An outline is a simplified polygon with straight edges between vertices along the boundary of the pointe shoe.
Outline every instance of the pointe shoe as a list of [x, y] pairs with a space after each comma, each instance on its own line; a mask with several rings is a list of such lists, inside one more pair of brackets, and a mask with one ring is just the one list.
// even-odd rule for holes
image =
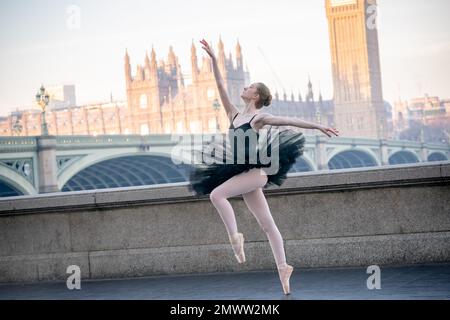
[[235, 256], [239, 263], [243, 263], [245, 262], [244, 243], [244, 237], [242, 233], [237, 233], [230, 237], [229, 238], [232, 245]]
[[290, 294], [290, 287], [289, 280], [294, 268], [290, 265], [287, 265], [287, 264], [283, 266], [278, 268], [280, 280], [282, 284], [283, 290], [285, 294], [286, 295]]

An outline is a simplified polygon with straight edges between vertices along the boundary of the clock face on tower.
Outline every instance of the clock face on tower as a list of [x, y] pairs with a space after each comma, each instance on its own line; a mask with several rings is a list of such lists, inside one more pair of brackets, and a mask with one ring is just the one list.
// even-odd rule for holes
[[354, 4], [356, 4], [357, 0], [331, 0], [331, 6], [334, 7], [345, 5]]

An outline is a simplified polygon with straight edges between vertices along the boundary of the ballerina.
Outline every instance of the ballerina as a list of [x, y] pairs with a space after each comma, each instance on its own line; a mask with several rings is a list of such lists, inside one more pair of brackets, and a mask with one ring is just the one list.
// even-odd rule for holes
[[[286, 178], [286, 174], [295, 163], [297, 158], [303, 154], [305, 139], [303, 133], [286, 130], [278, 134], [279, 143], [275, 144], [269, 142], [265, 147], [278, 152], [277, 173], [268, 174], [268, 165], [262, 163], [257, 155], [258, 161], [250, 163], [247, 158], [248, 154], [253, 150], [249, 143], [245, 142], [245, 160], [244, 164], [230, 163], [217, 163], [195, 166], [190, 175], [189, 190], [199, 195], [209, 194], [210, 199], [225, 225], [233, 251], [238, 263], [245, 263], [244, 242], [244, 235], [238, 231], [234, 211], [227, 198], [242, 195], [245, 203], [268, 238], [275, 260], [283, 290], [285, 294], [290, 294], [289, 280], [293, 270], [293, 266], [287, 264], [282, 237], [275, 223], [263, 191], [270, 185], [282, 185]], [[258, 140], [261, 132], [273, 126], [292, 126], [300, 128], [315, 129], [319, 130], [329, 137], [333, 134], [339, 136], [339, 131], [335, 128], [331, 128], [304, 121], [298, 118], [275, 116], [269, 113], [260, 111], [263, 107], [271, 104], [272, 96], [269, 89], [265, 84], [258, 82], [245, 87], [241, 95], [246, 107], [242, 112], [232, 104], [223, 83], [215, 54], [207, 42], [203, 38], [200, 42], [212, 61], [213, 71], [221, 100], [231, 124], [229, 129], [234, 132], [241, 130], [255, 134]]]

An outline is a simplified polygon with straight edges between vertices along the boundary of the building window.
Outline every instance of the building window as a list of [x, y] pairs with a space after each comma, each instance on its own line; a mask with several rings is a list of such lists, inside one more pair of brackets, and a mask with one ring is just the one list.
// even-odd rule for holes
[[148, 124], [141, 124], [140, 127], [140, 134], [143, 135], [148, 135], [149, 133], [149, 128]]
[[363, 129], [363, 119], [365, 118], [361, 117], [358, 117], [357, 119], [357, 123], [358, 129]]
[[191, 121], [190, 124], [190, 129], [191, 133], [201, 133], [201, 122], [199, 121]]
[[216, 91], [214, 89], [210, 88], [207, 91], [207, 97], [209, 101], [211, 101], [215, 99], [216, 97]]
[[144, 94], [143, 93], [140, 97], [140, 108], [144, 109], [147, 108], [148, 104], [148, 100], [146, 95]]
[[347, 122], [347, 125], [351, 126], [353, 123], [353, 121], [351, 120], [353, 120], [351, 115], [347, 115], [347, 120], [346, 118]]
[[214, 132], [217, 128], [217, 122], [215, 118], [210, 118], [208, 122], [208, 127], [211, 132]]
[[176, 125], [176, 132], [180, 134], [183, 133], [184, 130], [183, 121], [178, 121]]

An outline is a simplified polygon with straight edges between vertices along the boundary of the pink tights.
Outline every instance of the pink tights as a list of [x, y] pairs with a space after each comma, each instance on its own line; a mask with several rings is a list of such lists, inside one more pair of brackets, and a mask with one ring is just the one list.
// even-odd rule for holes
[[215, 188], [210, 194], [210, 198], [213, 204], [218, 211], [226, 227], [229, 237], [238, 232], [234, 211], [230, 203], [227, 199], [241, 194], [247, 206], [255, 217], [258, 223], [267, 236], [278, 268], [279, 267], [286, 264], [286, 259], [284, 250], [283, 239], [273, 219], [266, 199], [261, 188], [267, 183], [267, 176], [263, 169], [255, 168], [234, 176]]

